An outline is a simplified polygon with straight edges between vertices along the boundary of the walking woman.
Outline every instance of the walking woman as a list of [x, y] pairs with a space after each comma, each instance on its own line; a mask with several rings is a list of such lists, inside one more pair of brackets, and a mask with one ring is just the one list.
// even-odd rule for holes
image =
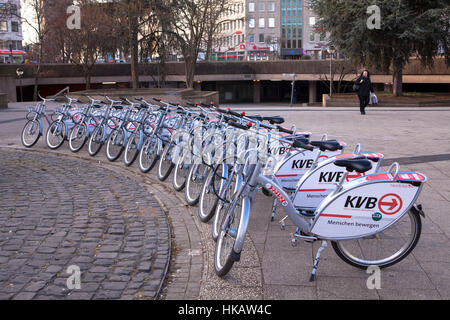
[[359, 98], [360, 104], [360, 109], [361, 115], [365, 115], [365, 109], [369, 103], [370, 99], [371, 92], [374, 92], [373, 87], [373, 85], [370, 79], [370, 74], [368, 70], [364, 70], [361, 74], [361, 76], [355, 81], [355, 85], [357, 93]]

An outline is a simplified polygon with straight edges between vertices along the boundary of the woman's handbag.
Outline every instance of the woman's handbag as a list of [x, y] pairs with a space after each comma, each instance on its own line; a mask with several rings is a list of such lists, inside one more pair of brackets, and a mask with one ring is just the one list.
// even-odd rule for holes
[[377, 105], [378, 103], [378, 99], [376, 95], [374, 94], [376, 93], [371, 93], [370, 101], [372, 105]]
[[357, 84], [356, 81], [353, 85], [353, 91], [357, 92], [357, 90], [358, 92], [360, 88], [360, 84]]

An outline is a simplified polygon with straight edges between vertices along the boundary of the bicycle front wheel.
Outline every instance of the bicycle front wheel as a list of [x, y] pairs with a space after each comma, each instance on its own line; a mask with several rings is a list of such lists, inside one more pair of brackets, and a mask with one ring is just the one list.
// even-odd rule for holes
[[72, 152], [79, 152], [84, 146], [87, 140], [87, 127], [85, 123], [79, 123], [81, 124], [76, 124], [74, 128], [71, 131], [69, 139], [69, 147]]
[[117, 129], [119, 130], [114, 130], [109, 137], [108, 140], [106, 148], [106, 154], [109, 161], [114, 161], [118, 159], [122, 153], [125, 146], [125, 134], [123, 130], [121, 129]]
[[161, 181], [165, 181], [168, 177], [172, 171], [174, 167], [174, 164], [172, 160], [172, 152], [174, 144], [172, 143], [167, 143], [165, 147], [163, 152], [160, 158], [158, 168], [158, 179]]
[[203, 184], [210, 169], [207, 165], [202, 163], [200, 164], [196, 164], [192, 166], [187, 179], [186, 178], [185, 198], [187, 202], [190, 206], [194, 206], [198, 203], [201, 193]]
[[103, 143], [104, 129], [103, 125], [100, 125], [95, 128], [90, 137], [88, 145], [88, 152], [90, 156], [95, 156], [99, 152], [102, 147]]
[[25, 125], [22, 131], [21, 137], [22, 143], [25, 147], [30, 148], [36, 144], [40, 137], [40, 124], [38, 120], [29, 120]]
[[139, 151], [140, 134], [132, 133], [128, 140], [128, 141], [125, 148], [124, 157], [124, 164], [127, 166], [131, 166], [136, 159], [138, 155]]
[[139, 154], [139, 168], [141, 172], [146, 173], [150, 171], [155, 165], [158, 159], [157, 152], [158, 154], [158, 138], [155, 136], [150, 136], [146, 141]]
[[216, 243], [214, 262], [214, 266], [216, 274], [221, 277], [225, 276], [231, 269], [235, 261], [239, 259], [240, 252], [235, 252], [234, 246], [237, 239], [241, 222], [241, 219], [245, 210], [250, 210], [250, 208], [245, 208], [245, 198], [238, 197], [230, 203], [227, 209], [227, 213], [224, 215], [219, 228], [219, 236]]
[[205, 223], [209, 221], [213, 217], [216, 210], [217, 206], [219, 200], [217, 196], [219, 194], [222, 181], [223, 174], [223, 170], [227, 170], [226, 168], [224, 169], [225, 164], [220, 164], [215, 168], [210, 170], [208, 175], [203, 185], [201, 195], [200, 194], [198, 213], [200, 220]]
[[54, 121], [49, 127], [46, 134], [46, 140], [47, 144], [50, 149], [58, 149], [64, 142], [66, 138], [66, 126], [64, 122], [62, 121]]
[[422, 224], [419, 214], [412, 210], [407, 213], [400, 220], [381, 232], [372, 236], [363, 238], [350, 240], [332, 241], [332, 245], [334, 250], [339, 257], [347, 263], [358, 268], [365, 269], [371, 266], [376, 266], [383, 268], [390, 266], [399, 262], [407, 256], [415, 247], [420, 237]]

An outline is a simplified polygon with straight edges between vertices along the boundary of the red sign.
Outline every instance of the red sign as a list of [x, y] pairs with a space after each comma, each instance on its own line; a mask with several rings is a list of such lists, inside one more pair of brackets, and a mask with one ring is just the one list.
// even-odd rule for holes
[[399, 212], [403, 205], [402, 200], [398, 195], [391, 193], [392, 194], [387, 194], [382, 197], [381, 198], [378, 203], [378, 207], [381, 212], [387, 215], [391, 215], [395, 214]]

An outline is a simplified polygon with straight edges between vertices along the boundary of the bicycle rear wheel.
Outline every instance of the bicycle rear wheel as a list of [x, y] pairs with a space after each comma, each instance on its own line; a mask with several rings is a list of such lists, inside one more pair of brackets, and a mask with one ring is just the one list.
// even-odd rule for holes
[[350, 240], [332, 241], [332, 245], [334, 250], [339, 257], [347, 263], [358, 268], [365, 269], [370, 266], [377, 266], [381, 268], [387, 267], [399, 262], [407, 256], [415, 247], [420, 237], [422, 224], [419, 214], [411, 210], [398, 221], [383, 231], [373, 236]]
[[22, 131], [21, 138], [22, 143], [25, 147], [30, 148], [36, 144], [39, 139], [41, 135], [40, 130], [40, 124], [38, 120], [29, 120], [25, 125]]

